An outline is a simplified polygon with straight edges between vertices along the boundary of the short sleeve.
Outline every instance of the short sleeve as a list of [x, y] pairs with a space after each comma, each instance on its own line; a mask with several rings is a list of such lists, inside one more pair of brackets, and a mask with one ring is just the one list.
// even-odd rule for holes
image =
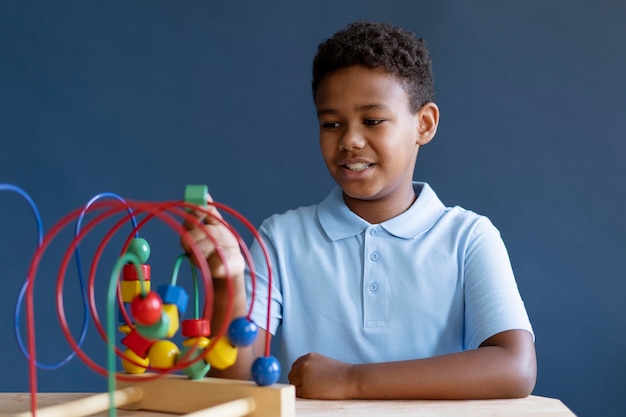
[[465, 252], [464, 273], [465, 317], [465, 332], [464, 343], [466, 349], [474, 349], [491, 336], [504, 331], [518, 329], [528, 330], [534, 336], [527, 312], [519, 292], [506, 248], [499, 232], [487, 218], [482, 217], [477, 222], [469, 238]]
[[[263, 242], [263, 247], [258, 240], [254, 240], [250, 248], [250, 253], [254, 268], [254, 274], [251, 274], [251, 270], [249, 266], [246, 270], [246, 289], [249, 302], [253, 303], [251, 313], [251, 319], [260, 327], [275, 335], [282, 318], [282, 300], [281, 283], [276, 269], [277, 261], [276, 252], [271, 240], [268, 235], [266, 225], [262, 225], [259, 229], [259, 234]], [[268, 311], [268, 301], [270, 306], [269, 317], [269, 330], [267, 325]], [[269, 259], [271, 271], [271, 283], [267, 260]], [[264, 247], [267, 253], [267, 259], [263, 250]], [[271, 285], [271, 295], [268, 293]]]

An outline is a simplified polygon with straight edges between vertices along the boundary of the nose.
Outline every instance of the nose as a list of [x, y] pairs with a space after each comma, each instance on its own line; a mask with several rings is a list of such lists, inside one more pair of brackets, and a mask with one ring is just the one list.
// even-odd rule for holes
[[346, 126], [344, 130], [341, 134], [340, 139], [338, 144], [339, 150], [348, 150], [361, 149], [366, 146], [367, 141], [362, 132], [358, 129], [354, 127]]

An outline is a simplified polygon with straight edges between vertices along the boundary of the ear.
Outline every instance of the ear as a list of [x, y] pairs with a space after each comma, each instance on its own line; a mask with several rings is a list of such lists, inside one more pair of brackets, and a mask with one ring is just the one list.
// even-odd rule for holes
[[418, 137], [417, 144], [421, 146], [425, 145], [433, 139], [437, 130], [439, 118], [439, 110], [436, 104], [432, 102], [428, 102], [421, 107], [416, 114], [418, 125]]

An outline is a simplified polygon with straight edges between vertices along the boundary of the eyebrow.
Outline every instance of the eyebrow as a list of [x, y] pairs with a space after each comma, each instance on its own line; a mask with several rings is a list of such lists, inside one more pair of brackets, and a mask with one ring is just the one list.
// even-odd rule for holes
[[[355, 107], [357, 111], [384, 110], [389, 109], [389, 106], [382, 104], [366, 104]], [[330, 108], [322, 108], [317, 110], [317, 116], [326, 115], [330, 114], [331, 115], [337, 114], [338, 112], [337, 110]]]

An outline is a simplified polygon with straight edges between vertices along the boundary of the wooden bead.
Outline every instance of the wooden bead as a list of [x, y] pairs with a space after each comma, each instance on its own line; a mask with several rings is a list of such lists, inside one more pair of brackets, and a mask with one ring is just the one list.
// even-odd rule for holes
[[165, 284], [158, 287], [157, 292], [160, 296], [164, 304], [175, 304], [179, 311], [179, 315], [183, 317], [186, 312], [189, 300], [189, 296], [185, 289], [179, 286]]
[[[134, 264], [125, 264], [122, 268], [122, 281], [139, 281], [140, 277], [137, 273], [137, 266]], [[145, 281], [150, 281], [151, 275], [151, 268], [149, 264], [141, 264], [140, 267]]]
[[[136, 296], [142, 293], [141, 281], [136, 280], [132, 281], [120, 281], [120, 288], [122, 299], [124, 303], [131, 303]], [[150, 291], [150, 281], [144, 282], [145, 287], [145, 291]]]
[[155, 342], [142, 336], [137, 330], [131, 330], [121, 341], [121, 343], [131, 350], [137, 355], [143, 358], [147, 357], [147, 353], [150, 348]]
[[160, 369], [167, 370], [174, 366], [180, 352], [178, 346], [174, 343], [168, 340], [159, 340], [153, 344], [148, 352], [148, 357], [150, 361], [150, 366], [156, 369]]
[[253, 362], [251, 373], [254, 380], [259, 386], [266, 386], [271, 385], [278, 381], [281, 371], [280, 362], [273, 356], [261, 356]]
[[169, 316], [169, 323], [166, 335], [167, 338], [172, 338], [176, 334], [179, 329], [180, 325], [179, 315], [177, 306], [173, 304], [164, 304], [162, 309], [165, 314]]
[[162, 339], [166, 337], [169, 331], [170, 325], [170, 316], [163, 310], [161, 314], [161, 319], [156, 323], [152, 325], [148, 326], [144, 326], [138, 323], [135, 326], [137, 332], [141, 334], [145, 338], [151, 340], [157, 340]]
[[207, 337], [210, 336], [210, 323], [208, 319], [204, 318], [200, 318], [198, 319], [189, 319], [183, 320], [182, 325], [182, 335], [185, 337], [199, 337], [203, 336]]
[[228, 337], [221, 337], [209, 351], [205, 355], [205, 361], [215, 368], [221, 370], [225, 369], [231, 366], [235, 363], [237, 358], [238, 348], [232, 345]]
[[131, 313], [134, 321], [142, 325], [147, 326], [155, 324], [160, 320], [163, 304], [161, 298], [157, 293], [150, 291], [144, 297], [141, 293], [135, 297], [131, 303]]
[[148, 243], [145, 239], [136, 237], [131, 240], [127, 248], [126, 253], [130, 253], [135, 255], [137, 257], [141, 264], [145, 264], [150, 256], [150, 247]]
[[122, 333], [126, 335], [130, 334], [133, 329], [132, 329], [130, 325], [126, 324], [125, 324], [118, 326], [118, 330]]
[[[212, 366], [203, 359], [198, 360], [185, 368], [181, 371], [191, 379], [198, 379], [203, 378], [209, 371]], [[195, 345], [185, 345], [181, 351], [178, 359], [184, 358], [188, 351], [192, 351], [187, 357], [185, 361], [188, 362], [192, 361], [202, 354], [202, 347]]]
[[196, 205], [205, 208], [209, 205], [207, 203], [208, 187], [205, 185], [186, 185], [184, 193], [184, 202]]
[[246, 317], [240, 317], [233, 320], [230, 325], [228, 331], [228, 336], [233, 345], [240, 347], [248, 346], [252, 344], [256, 338], [258, 330], [257, 325]]
[[[138, 355], [130, 349], [124, 350], [124, 356], [121, 361], [122, 366], [128, 373], [133, 374], [141, 374], [145, 371], [149, 364], [149, 358], [143, 358]], [[131, 360], [136, 363], [128, 361]], [[138, 365], [134, 364], [137, 363]]]
[[185, 346], [197, 346], [202, 349], [206, 348], [209, 344], [210, 343], [210, 339], [206, 337], [191, 337], [189, 338], [184, 340], [182, 344]]

